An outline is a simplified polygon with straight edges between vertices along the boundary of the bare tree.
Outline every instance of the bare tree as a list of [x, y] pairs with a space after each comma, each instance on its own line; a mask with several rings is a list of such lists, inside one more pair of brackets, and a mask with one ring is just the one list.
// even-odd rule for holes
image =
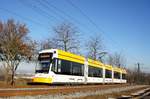
[[108, 61], [107, 63], [111, 65], [121, 67], [121, 66], [125, 66], [125, 60], [124, 56], [120, 53], [115, 52], [114, 54], [110, 55], [109, 54]]
[[55, 44], [51, 41], [53, 40], [47, 39], [41, 42], [40, 43], [40, 50], [46, 49], [55, 48], [54, 45]]
[[107, 64], [112, 65], [113, 67], [114, 63], [114, 60], [112, 55], [109, 55], [107, 60]]
[[87, 51], [87, 56], [92, 59], [96, 60], [100, 59], [98, 58], [102, 56], [100, 55], [103, 51], [103, 47], [102, 40], [100, 35], [94, 35], [94, 36], [90, 38], [86, 45], [86, 48], [88, 52]]
[[74, 26], [73, 24], [69, 23], [62, 23], [60, 24], [53, 29], [55, 34], [54, 35], [52, 39], [53, 46], [54, 48], [58, 48], [63, 50], [76, 53], [77, 52], [78, 52], [80, 46], [78, 45], [80, 45], [79, 42], [79, 37], [78, 32]]
[[143, 84], [147, 84], [150, 85], [150, 74], [148, 73], [143, 72], [145, 71], [140, 71], [142, 72], [138, 73], [138, 68], [133, 68], [135, 69], [130, 70], [132, 69], [127, 69], [127, 78], [126, 76], [128, 83], [133, 84], [141, 84], [139, 85]]
[[33, 56], [34, 48], [34, 44], [35, 44], [32, 40], [27, 37], [27, 34], [29, 31], [26, 26], [25, 24], [15, 23], [13, 19], [9, 20], [5, 23], [5, 22], [0, 21], [0, 59], [4, 62], [5, 66], [9, 71], [7, 71], [11, 76], [11, 85], [14, 85], [14, 79], [15, 73], [21, 60], [26, 59], [31, 59], [32, 54]]
[[114, 55], [114, 59], [113, 57], [114, 61], [114, 65], [120, 67], [126, 66], [125, 65], [125, 58], [121, 53], [117, 53], [117, 51]]

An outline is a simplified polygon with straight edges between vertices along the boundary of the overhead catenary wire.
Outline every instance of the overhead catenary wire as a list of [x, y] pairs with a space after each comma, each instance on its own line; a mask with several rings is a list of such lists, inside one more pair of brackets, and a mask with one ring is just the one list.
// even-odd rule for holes
[[[46, 17], [48, 19], [51, 17], [53, 17], [54, 20], [53, 21], [55, 20], [60, 21], [64, 20], [67, 21], [68, 19], [61, 15], [55, 12], [55, 10], [60, 12], [59, 13], [63, 14], [64, 13], [66, 12], [63, 12], [59, 9], [56, 10], [57, 9], [51, 10], [50, 9], [50, 8], [51, 7], [47, 6], [51, 4], [49, 2], [43, 2], [45, 1], [40, 2], [42, 1], [39, 2], [39, 0], [37, 0], [34, 2], [34, 6], [33, 4], [30, 3], [32, 2], [27, 2], [23, 1], [25, 2], [19, 0], [17, 1], [22, 2], [20, 3], [27, 7], [31, 9], [40, 15], [42, 14], [42, 16]], [[59, 16], [61, 20], [59, 20], [55, 17], [52, 15], [51, 15], [47, 12], [45, 11], [47, 11], [51, 12], [49, 11], [53, 12], [56, 16], [57, 15], [58, 18]], [[43, 7], [41, 10], [40, 6]], [[70, 18], [72, 21], [73, 19], [72, 17], [72, 20], [70, 16]], [[46, 5], [48, 3], [50, 4]], [[35, 4], [37, 4], [38, 2], [38, 5]], [[82, 29], [81, 31], [83, 32]], [[66, 17], [66, 14], [65, 15]]]
[[[47, 5], [48, 4], [44, 2], [46, 2], [46, 0], [42, 1], [38, 0], [35, 1], [37, 2], [47, 10], [50, 11], [51, 8]], [[67, 19], [56, 12], [57, 11], [51, 10], [51, 12], [52, 12], [59, 17], [64, 20], [68, 20]]]
[[[33, 3], [26, 0], [27, 1], [18, 0], [22, 5], [33, 10], [34, 11], [39, 15], [44, 17], [50, 20], [55, 22], [55, 20], [59, 20], [57, 18], [49, 13], [43, 9], [42, 10], [38, 4], [38, 6], [35, 4], [36, 2]], [[49, 19], [52, 18], [54, 19]]]
[[7, 9], [3, 8], [0, 7], [0, 10], [8, 13], [14, 15], [23, 19], [27, 21], [31, 21], [30, 22], [35, 24], [36, 25], [45, 27], [44, 24], [41, 23], [33, 20], [29, 18], [16, 13]]
[[[88, 28], [87, 25], [80, 22], [80, 21], [71, 16], [72, 16], [66, 13], [66, 12], [60, 9], [51, 3], [46, 0], [42, 1], [41, 3], [43, 2], [44, 5], [47, 6], [47, 8], [50, 8], [50, 7], [54, 9], [54, 11], [56, 11], [58, 12], [61, 13], [61, 14], [59, 14], [59, 16], [61, 16], [63, 15], [66, 16], [69, 19], [69, 22], [70, 20], [73, 21], [73, 23], [76, 23], [82, 26], [84, 29], [88, 30], [89, 32], [93, 33], [93, 31], [90, 28]], [[83, 32], [84, 33], [84, 31], [82, 29], [81, 32]], [[61, 15], [61, 14], [63, 14]], [[57, 14], [58, 15], [58, 14]]]
[[98, 26], [86, 13], [77, 6], [70, 0], [66, 0], [67, 3], [68, 1], [68, 5], [69, 4], [80, 12], [89, 22], [90, 23], [99, 31], [101, 31], [102, 35], [106, 35], [113, 43], [114, 41], [114, 45], [119, 48], [120, 48], [120, 44], [119, 46], [117, 41], [116, 43], [116, 41], [111, 38], [113, 37], [111, 37]]
[[[45, 0], [40, 3], [42, 3], [43, 2], [46, 7], [49, 8], [51, 7], [56, 11], [62, 14], [70, 19], [75, 20], [73, 21], [77, 21], [75, 22], [82, 24], [77, 20], [75, 19], [71, 16], [62, 10], [58, 8], [49, 2]], [[39, 1], [40, 1], [41, 0], [39, 0]], [[60, 14], [60, 16], [61, 16], [61, 15]]]

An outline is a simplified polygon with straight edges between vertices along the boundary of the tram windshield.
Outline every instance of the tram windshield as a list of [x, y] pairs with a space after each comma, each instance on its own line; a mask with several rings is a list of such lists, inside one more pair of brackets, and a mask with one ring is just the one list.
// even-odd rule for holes
[[52, 63], [52, 55], [54, 54], [50, 53], [43, 53], [39, 54], [39, 56], [38, 58], [39, 62], [36, 67], [36, 71], [34, 72], [39, 73], [48, 73], [50, 68], [50, 64]]

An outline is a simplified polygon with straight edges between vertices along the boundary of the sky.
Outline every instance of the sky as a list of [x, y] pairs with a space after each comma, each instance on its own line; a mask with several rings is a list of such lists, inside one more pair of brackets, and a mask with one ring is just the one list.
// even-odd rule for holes
[[44, 40], [53, 35], [53, 31], [52, 28], [62, 22], [66, 22], [67, 21], [73, 23], [77, 28], [81, 36], [82, 41], [85, 42], [92, 36], [99, 34], [102, 36], [103, 42], [105, 46], [105, 50], [110, 53], [118, 52], [123, 54], [127, 60], [127, 68], [135, 68], [137, 62], [142, 63], [141, 68], [143, 71], [150, 72], [150, 44], [149, 46], [150, 40], [150, 0], [0, 0], [0, 20], [5, 22], [9, 19], [13, 19], [17, 22], [24, 23], [26, 24], [30, 31], [29, 35], [32, 39], [40, 41]]

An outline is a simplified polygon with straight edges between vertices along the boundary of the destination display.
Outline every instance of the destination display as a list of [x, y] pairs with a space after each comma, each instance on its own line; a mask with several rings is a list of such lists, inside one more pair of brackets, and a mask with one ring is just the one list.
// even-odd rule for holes
[[40, 54], [39, 55], [38, 59], [39, 61], [46, 60], [50, 60], [51, 59], [53, 54], [51, 53], [42, 53]]

